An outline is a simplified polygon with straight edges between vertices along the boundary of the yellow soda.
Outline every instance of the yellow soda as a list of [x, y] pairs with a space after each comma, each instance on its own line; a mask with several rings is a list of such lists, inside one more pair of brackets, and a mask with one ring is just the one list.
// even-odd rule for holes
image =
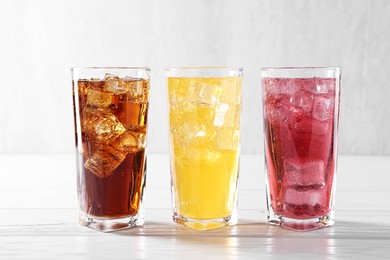
[[201, 78], [193, 77], [168, 77], [169, 114], [170, 128], [170, 141], [172, 188], [175, 215], [181, 218], [196, 220], [213, 220], [232, 217], [236, 209], [239, 164], [240, 130], [241, 96], [242, 77]]

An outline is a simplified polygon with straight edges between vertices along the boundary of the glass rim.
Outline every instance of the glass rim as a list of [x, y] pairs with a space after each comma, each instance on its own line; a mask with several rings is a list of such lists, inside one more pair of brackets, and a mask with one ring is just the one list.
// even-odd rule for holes
[[340, 77], [342, 71], [341, 67], [315, 67], [304, 66], [300, 67], [261, 67], [261, 77], [264, 78], [268, 77], [273, 78], [309, 78], [316, 77], [327, 78], [331, 78]]
[[234, 77], [242, 77], [243, 73], [243, 67], [213, 66], [198, 66], [190, 67], [184, 66], [186, 67], [170, 67], [166, 68], [165, 73], [166, 77], [171, 78], [177, 77], [188, 78], [194, 78], [192, 77], [201, 78], [211, 78]]
[[166, 71], [177, 70], [235, 70], [242, 71], [243, 69], [243, 67], [225, 66], [181, 66], [177, 67], [168, 67], [165, 69]]
[[172, 66], [174, 67], [168, 67], [165, 69], [242, 69], [242, 67], [238, 66], [176, 66], [178, 67]]
[[72, 71], [80, 69], [100, 70], [105, 69], [110, 70], [108, 69], [125, 70], [144, 70], [149, 71], [151, 70], [150, 67], [144, 67], [136, 66], [132, 67], [126, 66], [111, 66], [113, 67], [107, 66], [101, 66], [103, 67], [95, 66], [88, 66], [84, 67], [71, 67], [70, 70]]
[[286, 70], [310, 70], [314, 69], [333, 70], [341, 70], [341, 66], [304, 66], [300, 67], [294, 66], [283, 66], [281, 67], [261, 67], [261, 71], [267, 71]]

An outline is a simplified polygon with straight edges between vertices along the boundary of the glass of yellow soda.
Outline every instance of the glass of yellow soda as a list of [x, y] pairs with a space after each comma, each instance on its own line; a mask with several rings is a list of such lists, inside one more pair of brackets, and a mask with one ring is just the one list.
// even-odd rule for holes
[[174, 221], [196, 229], [207, 230], [237, 223], [237, 192], [239, 172], [240, 132], [241, 101], [242, 97], [242, 68], [224, 67], [182, 67], [180, 68], [168, 68], [166, 72], [168, 89], [170, 153], [171, 187], [173, 206], [173, 217]]

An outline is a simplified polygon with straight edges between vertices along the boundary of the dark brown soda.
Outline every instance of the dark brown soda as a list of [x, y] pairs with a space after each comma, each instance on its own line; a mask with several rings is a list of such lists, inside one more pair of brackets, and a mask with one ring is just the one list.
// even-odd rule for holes
[[[146, 160], [145, 143], [147, 120], [149, 81], [137, 79], [121, 79], [114, 77], [107, 80], [79, 80], [76, 84], [78, 89], [74, 90], [75, 132], [78, 155], [78, 174], [77, 179], [80, 210], [87, 216], [101, 218], [119, 218], [135, 216], [139, 213], [145, 184], [146, 168]], [[114, 87], [109, 88], [115, 83]]]
[[81, 179], [79, 187], [79, 197], [81, 210], [91, 216], [101, 217], [118, 218], [138, 215], [139, 208], [144, 186], [144, 177], [146, 165], [145, 159], [145, 148], [135, 153], [129, 153], [121, 164], [115, 169], [111, 175], [105, 178], [101, 178], [92, 173], [84, 167], [82, 168]]

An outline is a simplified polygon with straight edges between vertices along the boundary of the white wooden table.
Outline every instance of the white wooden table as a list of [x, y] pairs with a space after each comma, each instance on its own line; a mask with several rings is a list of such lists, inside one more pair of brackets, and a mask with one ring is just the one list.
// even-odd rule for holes
[[266, 217], [264, 170], [263, 155], [242, 155], [241, 162], [239, 197], [239, 222], [237, 226], [207, 231], [198, 231], [174, 225], [171, 219], [168, 155], [149, 155], [145, 204], [146, 223], [143, 227], [112, 233], [101, 233], [79, 225], [77, 221], [78, 215], [77, 209], [74, 155], [0, 155], [0, 259], [112, 259], [161, 258], [169, 259], [173, 258], [236, 259], [253, 258], [298, 259], [390, 259], [390, 157], [348, 156], [339, 156], [338, 181], [336, 196], [336, 222], [333, 227], [307, 232], [295, 232], [267, 224]]

